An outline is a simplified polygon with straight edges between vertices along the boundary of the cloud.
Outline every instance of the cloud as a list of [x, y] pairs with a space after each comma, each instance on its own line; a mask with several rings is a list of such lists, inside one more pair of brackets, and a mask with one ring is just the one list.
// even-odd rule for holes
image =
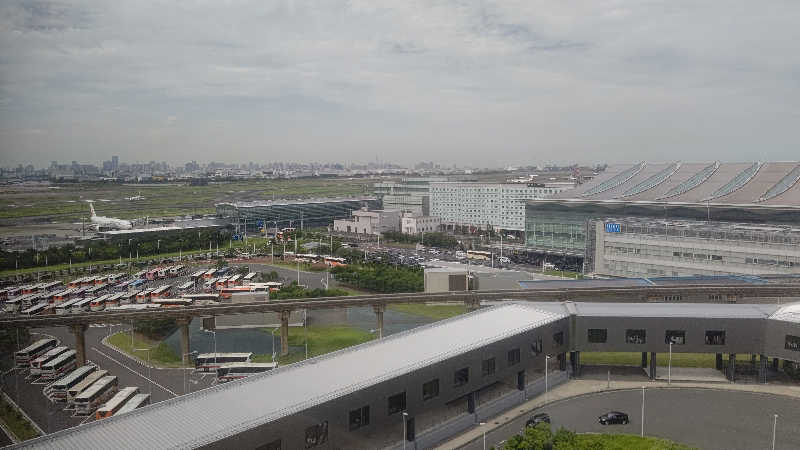
[[[231, 159], [235, 161], [306, 160], [393, 160], [406, 162], [420, 159], [487, 165], [563, 162], [621, 161], [664, 158], [741, 160], [793, 158], [800, 92], [799, 3], [771, 2], [769, 9], [750, 1], [724, 5], [677, 1], [613, 1], [568, 3], [533, 1], [410, 0], [399, 2], [360, 0], [184, 2], [7, 0], [0, 5], [0, 163], [44, 163], [56, 158], [98, 160], [117, 150], [127, 160]], [[48, 130], [38, 135], [14, 130]]]

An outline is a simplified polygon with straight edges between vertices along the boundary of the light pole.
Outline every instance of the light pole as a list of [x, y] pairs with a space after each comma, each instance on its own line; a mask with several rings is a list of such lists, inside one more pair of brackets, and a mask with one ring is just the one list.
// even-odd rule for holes
[[214, 366], [217, 366], [217, 351], [216, 336], [216, 332], [217, 331], [204, 329], [205, 332], [210, 333], [213, 335], [213, 340], [214, 360]]
[[[188, 394], [187, 393], [187, 383], [186, 368], [184, 368], [183, 373], [183, 379], [184, 395]], [[190, 357], [196, 355], [197, 355], [198, 351], [192, 351], [181, 355], [184, 357]]]
[[406, 448], [406, 440], [407, 435], [406, 424], [408, 413], [404, 411], [402, 412], [403, 426], [403, 436], [402, 434], [403, 450], [407, 449]]
[[136, 348], [135, 351], [147, 351], [148, 371], [148, 378], [150, 385], [150, 394], [152, 398], [152, 393], [153, 381], [151, 375], [151, 371], [152, 367], [150, 361], [150, 357], [151, 349], [149, 348]]
[[642, 386], [642, 394], [641, 415], [641, 429], [640, 436], [644, 438], [644, 423], [645, 401], [645, 386]]
[[274, 364], [274, 358], [276, 354], [275, 349], [275, 334], [274, 336], [275, 331], [279, 329], [279, 327], [276, 327], [271, 330], [271, 334], [272, 340], [271, 338], [272, 344], [272, 361]]
[[545, 360], [545, 404], [547, 404], [549, 399], [548, 396], [548, 362], [551, 357], [550, 355], [546, 355]]
[[669, 354], [668, 373], [668, 384], [671, 384], [671, 369], [672, 351], [673, 343], [672, 340], [669, 344]]
[[778, 414], [774, 414], [773, 428], [772, 443], [772, 450], [776, 449], [775, 448], [776, 436], [776, 429]]
[[[486, 431], [484, 427], [483, 431], [482, 436], [483, 434], [483, 450], [486, 450]], [[479, 426], [485, 426], [486, 424], [486, 422], [481, 422], [480, 421]]]

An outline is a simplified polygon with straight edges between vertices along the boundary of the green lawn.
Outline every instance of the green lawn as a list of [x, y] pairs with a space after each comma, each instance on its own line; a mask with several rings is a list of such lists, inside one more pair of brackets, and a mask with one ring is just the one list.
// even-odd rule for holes
[[[341, 325], [318, 325], [307, 327], [309, 357], [318, 356], [372, 340], [376, 335], [353, 327]], [[291, 327], [289, 331], [289, 346], [304, 346], [304, 329], [300, 327]], [[303, 360], [305, 356], [304, 348], [299, 351], [291, 353], [285, 357], [279, 357], [278, 362], [282, 365], [289, 364]], [[271, 354], [262, 354], [253, 356], [253, 362], [271, 362]], [[265, 329], [268, 334], [272, 329]]]
[[38, 433], [33, 427], [24, 417], [20, 412], [9, 403], [4, 400], [4, 398], [0, 397], [0, 419], [17, 438], [23, 441], [31, 439], [40, 435]]
[[457, 304], [451, 305], [429, 305], [417, 303], [410, 303], [408, 304], [393, 304], [388, 306], [388, 309], [395, 311], [431, 318], [437, 320], [439, 320], [455, 316], [462, 314], [466, 312], [466, 306]]
[[108, 340], [108, 342], [127, 354], [131, 354], [144, 361], [148, 361], [148, 351], [144, 350], [133, 350], [136, 349], [150, 349], [150, 362], [154, 367], [167, 368], [184, 367], [180, 356], [164, 342], [152, 340], [138, 333], [134, 333], [132, 342], [130, 332], [120, 332], [111, 336]]
[[694, 448], [660, 438], [646, 437], [643, 438], [639, 436], [622, 434], [579, 434], [577, 437], [577, 445], [574, 449], [630, 450], [691, 450]]
[[[580, 356], [581, 363], [585, 365], [618, 365], [637, 366], [641, 364], [641, 353], [621, 352], [582, 352]], [[678, 367], [707, 368], [715, 368], [716, 363], [715, 354], [677, 353], [674, 352], [672, 356], [672, 365]], [[669, 352], [657, 353], [657, 364], [660, 366], [667, 366], [669, 362]], [[750, 355], [744, 354], [740, 354], [736, 356], [738, 361], [750, 361]], [[723, 356], [727, 361], [727, 355]]]

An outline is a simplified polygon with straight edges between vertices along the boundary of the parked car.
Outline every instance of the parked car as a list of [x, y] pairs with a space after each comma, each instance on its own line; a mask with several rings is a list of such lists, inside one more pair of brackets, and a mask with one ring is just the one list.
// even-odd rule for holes
[[540, 423], [551, 423], [550, 419], [549, 414], [545, 413], [539, 413], [529, 418], [525, 425], [527, 427], [534, 427]]
[[627, 414], [623, 412], [612, 411], [598, 417], [599, 423], [603, 425], [612, 424], [629, 424], [629, 419]]

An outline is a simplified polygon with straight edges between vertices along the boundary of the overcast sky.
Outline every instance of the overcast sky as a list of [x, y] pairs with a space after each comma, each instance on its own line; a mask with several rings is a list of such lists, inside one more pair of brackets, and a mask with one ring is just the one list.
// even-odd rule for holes
[[197, 1], [97, 0], [67, 1], [3, 0], [0, 4], [0, 164], [46, 164], [51, 160], [97, 162], [118, 153], [123, 161], [358, 161], [434, 161], [451, 165], [486, 165], [723, 159], [727, 161], [800, 159], [800, 4], [797, 0], [701, 2], [667, 1], [441, 1], [429, 0]]

